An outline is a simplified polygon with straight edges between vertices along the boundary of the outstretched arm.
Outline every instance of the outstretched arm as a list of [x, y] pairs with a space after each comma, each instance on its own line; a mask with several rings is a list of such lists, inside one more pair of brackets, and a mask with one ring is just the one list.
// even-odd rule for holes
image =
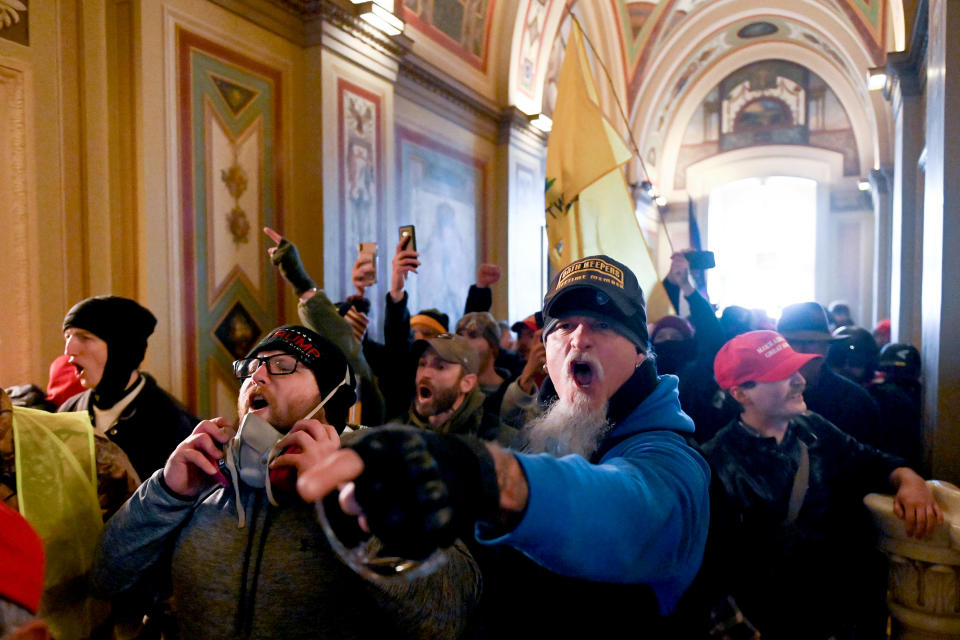
[[[468, 513], [467, 521], [486, 523], [481, 540], [515, 546], [544, 566], [561, 574], [595, 581], [637, 583], [661, 580], [691, 580], [701, 557], [707, 529], [709, 471], [705, 461], [675, 433], [664, 430], [642, 435], [613, 449], [601, 464], [592, 464], [577, 455], [558, 459], [543, 455], [516, 454], [487, 442], [479, 451], [467, 439], [424, 433], [417, 435], [387, 426], [365, 436], [372, 446], [338, 451], [298, 479], [298, 490], [307, 501], [316, 500], [339, 487], [346, 487], [340, 496], [345, 512], [367, 516], [371, 531], [381, 536], [376, 523], [406, 521], [396, 534], [410, 537], [413, 544], [421, 544], [426, 534], [414, 535], [412, 529], [437, 529], [435, 519], [418, 519], [425, 513], [440, 512], [448, 499], [454, 512], [451, 523], [462, 519], [457, 510]], [[401, 478], [413, 487], [428, 481], [438, 472], [450, 489], [448, 497], [431, 495], [428, 505], [417, 491], [405, 491]], [[435, 459], [439, 472], [428, 465], [414, 473], [397, 461], [404, 456], [421, 464], [424, 459]], [[367, 486], [366, 495], [346, 484], [354, 480]], [[595, 529], [589, 536], [584, 533], [588, 525]], [[376, 478], [390, 477], [390, 485]], [[385, 511], [371, 516], [371, 509]], [[440, 540], [445, 534], [432, 532]], [[424, 455], [411, 455], [424, 449]], [[383, 487], [375, 492], [369, 487]]]
[[894, 498], [894, 512], [900, 519], [904, 520], [906, 534], [919, 539], [930, 535], [938, 524], [943, 523], [943, 516], [942, 511], [922, 477], [907, 467], [899, 467], [890, 474], [890, 482], [896, 488], [897, 492]]

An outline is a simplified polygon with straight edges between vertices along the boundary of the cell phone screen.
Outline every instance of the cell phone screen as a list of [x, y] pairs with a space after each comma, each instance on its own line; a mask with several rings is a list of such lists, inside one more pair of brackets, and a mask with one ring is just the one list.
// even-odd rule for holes
[[414, 225], [404, 225], [399, 228], [399, 235], [400, 239], [405, 241], [403, 248], [407, 250], [417, 251], [415, 229]]

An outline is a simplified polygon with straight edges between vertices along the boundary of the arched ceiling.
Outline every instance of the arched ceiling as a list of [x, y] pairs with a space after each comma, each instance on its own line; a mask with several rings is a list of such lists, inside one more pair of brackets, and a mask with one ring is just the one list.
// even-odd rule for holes
[[[549, 84], [550, 49], [569, 12], [578, 18], [595, 50], [615, 79], [609, 97], [615, 92], [628, 111], [630, 125], [651, 178], [669, 189], [674, 165], [679, 144], [691, 115], [705, 95], [727, 75], [741, 66], [763, 59], [785, 59], [800, 63], [824, 79], [838, 97], [853, 123], [863, 171], [881, 165], [889, 155], [889, 106], [866, 90], [866, 70], [884, 64], [886, 54], [902, 36], [902, 7], [899, 0], [665, 0], [654, 2], [635, 2], [624, 0], [528, 0], [518, 11], [516, 27], [524, 43], [536, 42], [539, 55], [520, 60], [514, 48], [511, 79], [522, 63], [528, 89], [526, 100], [516, 102], [524, 111], [539, 111], [544, 83]], [[527, 37], [535, 30], [537, 39]]]

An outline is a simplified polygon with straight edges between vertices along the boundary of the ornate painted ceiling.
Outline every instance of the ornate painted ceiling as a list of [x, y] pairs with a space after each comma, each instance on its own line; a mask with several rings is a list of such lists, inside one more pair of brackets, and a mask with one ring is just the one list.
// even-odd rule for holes
[[[650, 71], [647, 63], [673, 42], [673, 37], [684, 24], [693, 21], [697, 13], [724, 3], [716, 0], [661, 0], [657, 2], [631, 2], [627, 0], [609, 0], [614, 6], [620, 22], [619, 34], [624, 68], [627, 72], [631, 98], [636, 94], [643, 79]], [[830, 0], [821, 4], [841, 15], [843, 20], [860, 35], [876, 66], [884, 60], [887, 24], [884, 0]], [[739, 46], [747, 46], [759, 38], [805, 38], [816, 47], [830, 47], [815, 36], [811, 37], [798, 30], [783, 29], [766, 33], [760, 30], [750, 33], [737, 35], [742, 28], [760, 18], [761, 12], [738, 22], [745, 23], [732, 31], [733, 37], [727, 37], [723, 43], [725, 51], [713, 52], [719, 55]], [[778, 3], [786, 8], [795, 3]], [[776, 8], [772, 6], [770, 13], [775, 14]], [[831, 56], [838, 57], [834, 51]]]
[[[661, 0], [657, 2], [620, 0], [528, 0], [523, 23], [524, 47], [531, 54], [515, 56], [513, 73], [526, 79], [525, 86], [542, 86], [542, 108], [549, 113], [553, 73], [571, 14], [581, 22], [595, 56], [611, 74], [611, 87], [606, 96], [606, 102], [619, 101], [628, 114], [632, 136], [637, 140], [645, 166], [653, 177], [672, 175], [686, 126], [697, 107], [722, 78], [745, 65], [764, 59], [793, 60], [819, 75], [836, 94], [853, 121], [862, 167], [874, 167], [884, 154], [888, 128], [887, 115], [866, 88], [866, 70], [885, 64], [886, 51], [893, 49], [895, 29], [903, 30], [901, 0], [766, 0]], [[530, 44], [543, 37], [554, 46], [553, 56]]]

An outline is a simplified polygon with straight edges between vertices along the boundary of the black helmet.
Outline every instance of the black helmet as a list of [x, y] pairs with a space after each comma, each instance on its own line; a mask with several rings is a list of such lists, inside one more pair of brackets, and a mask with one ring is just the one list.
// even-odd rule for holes
[[916, 348], [909, 344], [901, 343], [891, 343], [884, 346], [879, 353], [878, 368], [893, 379], [917, 381], [921, 373], [921, 358]]
[[877, 366], [878, 349], [875, 341], [870, 332], [862, 327], [850, 326], [843, 326], [833, 332], [834, 337], [847, 339], [831, 343], [827, 358], [828, 365], [837, 371], [855, 379], [859, 382], [867, 382], [872, 378]]

